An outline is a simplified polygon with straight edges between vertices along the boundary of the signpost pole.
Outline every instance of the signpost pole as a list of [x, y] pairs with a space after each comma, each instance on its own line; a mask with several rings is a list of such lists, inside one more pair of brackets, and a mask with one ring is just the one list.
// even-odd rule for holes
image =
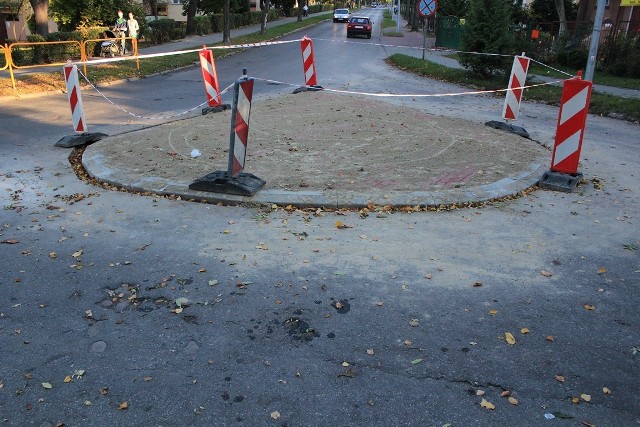
[[423, 62], [425, 60], [426, 42], [426, 35], [427, 19], [423, 17], [423, 41], [422, 58]]

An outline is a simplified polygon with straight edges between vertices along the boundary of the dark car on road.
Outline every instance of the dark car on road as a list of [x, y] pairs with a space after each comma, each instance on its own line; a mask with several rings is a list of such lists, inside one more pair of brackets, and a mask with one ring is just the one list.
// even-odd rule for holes
[[347, 38], [357, 35], [364, 35], [368, 37], [366, 38], [371, 38], [373, 22], [367, 17], [357, 17], [357, 16], [349, 19], [347, 27]]

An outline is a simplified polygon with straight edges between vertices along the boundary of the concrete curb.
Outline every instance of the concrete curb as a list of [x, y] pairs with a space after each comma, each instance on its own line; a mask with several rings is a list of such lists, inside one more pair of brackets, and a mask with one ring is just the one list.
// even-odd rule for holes
[[409, 206], [436, 207], [443, 205], [454, 205], [475, 204], [517, 195], [537, 185], [541, 177], [548, 167], [537, 163], [530, 164], [524, 171], [501, 179], [492, 183], [474, 187], [436, 191], [318, 191], [310, 190], [300, 191], [266, 190], [258, 192], [254, 197], [248, 197], [190, 190], [187, 185], [155, 177], [142, 178], [136, 182], [125, 183], [118, 179], [116, 170], [106, 166], [102, 155], [88, 155], [84, 154], [82, 160], [82, 164], [89, 176], [99, 181], [134, 192], [147, 193], [169, 196], [178, 196], [186, 200], [192, 200], [214, 204], [221, 203], [227, 205], [292, 205], [302, 208], [319, 207], [340, 209], [341, 208], [364, 208], [370, 203], [377, 205], [399, 207]]

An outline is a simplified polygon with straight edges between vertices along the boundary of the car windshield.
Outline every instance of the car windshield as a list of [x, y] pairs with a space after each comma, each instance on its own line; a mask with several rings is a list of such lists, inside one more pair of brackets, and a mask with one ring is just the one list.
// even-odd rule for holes
[[349, 14], [348, 10], [346, 9], [339, 9], [334, 13], [339, 14]]
[[368, 19], [366, 18], [353, 18], [349, 21], [352, 23], [357, 24], [368, 24]]

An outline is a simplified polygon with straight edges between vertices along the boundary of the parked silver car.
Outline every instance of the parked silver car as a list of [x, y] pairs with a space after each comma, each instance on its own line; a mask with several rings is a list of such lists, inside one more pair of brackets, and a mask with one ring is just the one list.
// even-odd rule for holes
[[335, 9], [333, 17], [333, 21], [334, 23], [339, 22], [348, 22], [348, 21], [350, 17], [350, 13], [348, 9]]

